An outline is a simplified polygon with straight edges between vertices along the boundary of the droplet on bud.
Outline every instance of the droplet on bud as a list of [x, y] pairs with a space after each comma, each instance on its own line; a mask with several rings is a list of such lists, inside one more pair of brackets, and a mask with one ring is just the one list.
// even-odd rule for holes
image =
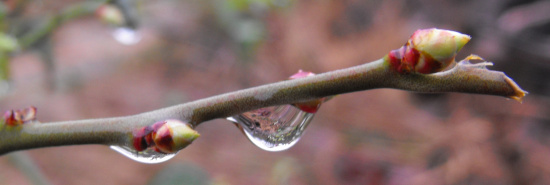
[[[292, 104], [301, 110], [310, 113], [316, 113], [320, 107], [322, 103], [323, 103], [331, 99], [332, 99], [333, 96], [329, 97], [326, 97], [309, 101], [305, 102], [301, 102]], [[315, 74], [315, 73], [307, 71], [304, 71], [300, 69], [298, 72], [288, 78], [291, 79], [295, 79], [307, 77], [316, 75]]]
[[117, 146], [110, 146], [110, 148], [131, 159], [142, 163], [152, 164], [165, 162], [173, 158], [177, 153], [166, 154], [164, 153], [160, 153], [151, 148], [152, 149], [146, 149], [142, 151], [138, 151], [129, 147]]
[[[304, 131], [311, 121], [314, 115], [323, 103], [331, 99], [332, 97], [325, 97], [309, 101], [296, 103], [289, 105], [275, 106], [263, 108], [247, 112], [227, 118], [227, 120], [234, 122], [238, 127], [247, 137], [251, 142], [260, 148], [269, 151], [282, 151], [288, 149], [297, 143]], [[307, 71], [299, 70], [297, 73], [289, 77], [289, 79], [295, 79], [313, 76], [316, 74]]]
[[314, 115], [315, 114], [305, 112], [291, 105], [285, 105], [281, 106], [276, 106], [258, 109], [253, 111], [245, 112], [245, 113], [227, 118], [230, 121], [235, 122], [251, 142], [260, 148], [269, 151], [283, 151], [295, 145], [302, 135], [305, 129], [311, 121]]
[[180, 150], [192, 143], [192, 141], [200, 136], [196, 131], [191, 128], [191, 125], [175, 119], [171, 119], [163, 121], [157, 122], [149, 126], [142, 127], [137, 129], [132, 132], [132, 138], [131, 143], [126, 146], [111, 146], [112, 149], [136, 161], [146, 163], [158, 163], [163, 162], [171, 158]]
[[112, 35], [117, 41], [125, 45], [133, 45], [139, 42], [142, 38], [141, 34], [137, 31], [134, 29], [126, 27], [119, 27], [114, 30]]

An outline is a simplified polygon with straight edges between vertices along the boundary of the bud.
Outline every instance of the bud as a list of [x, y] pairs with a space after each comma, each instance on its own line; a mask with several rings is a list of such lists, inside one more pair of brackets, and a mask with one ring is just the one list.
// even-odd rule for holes
[[145, 127], [140, 128], [133, 131], [133, 145], [135, 150], [138, 151], [142, 151], [146, 150], [149, 146], [153, 146], [154, 144], [152, 141], [151, 134], [154, 130], [153, 127], [149, 126], [145, 126]]
[[155, 150], [156, 150], [162, 153], [174, 153], [184, 148], [190, 144], [197, 138], [200, 136], [195, 130], [193, 130], [189, 124], [182, 122], [178, 120], [166, 120], [164, 124], [153, 133], [153, 140], [155, 144]]
[[427, 74], [441, 71], [453, 63], [457, 52], [472, 38], [469, 36], [458, 32], [433, 28], [429, 29], [417, 30], [411, 37], [405, 45], [399, 49], [391, 51], [387, 56], [387, 61], [389, 59], [390, 67], [400, 73], [408, 73], [415, 72]]
[[[311, 100], [311, 101], [296, 103], [292, 105], [294, 106], [305, 112], [312, 113], [316, 113], [320, 107], [322, 103], [326, 102], [327, 101], [332, 98], [332, 96], [330, 97], [324, 97], [319, 99]], [[315, 73], [304, 71], [300, 69], [297, 73], [289, 77], [289, 79], [295, 79], [307, 77], [316, 75], [315, 74]]]
[[157, 152], [166, 154], [171, 153], [175, 153], [189, 145], [192, 141], [200, 136], [196, 131], [192, 129], [190, 125], [181, 121], [173, 119], [157, 122], [152, 125], [147, 126], [134, 130], [133, 135], [133, 146], [136, 151], [143, 151], [149, 148]]
[[295, 79], [302, 78], [312, 76], [316, 75], [314, 74], [316, 73], [305, 71], [304, 71], [300, 69], [298, 72], [288, 78], [291, 79]]
[[409, 40], [411, 43], [412, 47], [423, 53], [427, 54], [437, 61], [441, 62], [444, 67], [448, 66], [454, 59], [457, 53], [471, 38], [470, 36], [454, 31], [437, 29], [429, 29], [419, 30], [414, 33]]
[[115, 6], [108, 4], [102, 4], [96, 11], [96, 16], [102, 21], [111, 25], [118, 26], [119, 26], [125, 23], [124, 17], [121, 11]]
[[3, 118], [3, 122], [4, 124], [9, 126], [13, 126], [17, 125], [17, 122], [15, 118], [15, 114], [13, 110], [10, 110], [5, 112], [2, 118]]
[[12, 126], [22, 125], [22, 124], [31, 122], [36, 121], [36, 116], [37, 110], [35, 107], [31, 106], [31, 107], [19, 110], [10, 110], [5, 112], [2, 118], [5, 125]]
[[325, 98], [321, 98], [319, 99], [313, 100], [305, 102], [298, 103], [292, 104], [296, 107], [305, 112], [310, 113], [316, 113], [320, 107], [322, 103], [326, 101]]

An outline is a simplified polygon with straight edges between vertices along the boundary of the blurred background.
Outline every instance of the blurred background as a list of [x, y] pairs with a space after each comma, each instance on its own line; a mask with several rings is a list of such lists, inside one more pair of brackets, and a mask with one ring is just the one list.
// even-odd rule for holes
[[228, 92], [282, 80], [301, 69], [318, 73], [354, 66], [378, 59], [391, 50], [401, 47], [415, 30], [434, 27], [459, 31], [471, 35], [473, 39], [459, 55], [459, 60], [473, 52], [496, 64], [491, 69], [503, 71], [530, 93], [522, 103], [500, 97], [454, 93], [436, 94], [422, 94], [390, 89], [380, 89], [341, 95], [324, 104], [299, 142], [291, 149], [280, 152], [268, 152], [255, 147], [230, 121], [216, 120], [200, 125], [197, 129], [201, 137], [168, 162], [152, 165], [135, 162], [104, 146], [97, 145], [45, 148], [13, 153], [0, 157], [0, 184], [330, 184], [550, 184], [550, 85], [547, 81], [550, 74], [550, 0], [448, 0], [296, 0], [162, 0], [150, 1], [138, 0], [88, 1], [66, 0], [49, 1], [3, 0], [0, 5], [0, 110], [18, 109], [32, 105], [38, 107], [38, 119], [42, 122], [121, 116], [135, 114]]

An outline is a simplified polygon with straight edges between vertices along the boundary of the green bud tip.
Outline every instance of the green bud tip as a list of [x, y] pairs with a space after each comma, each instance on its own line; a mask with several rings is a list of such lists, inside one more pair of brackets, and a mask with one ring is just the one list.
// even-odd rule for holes
[[438, 72], [446, 68], [454, 62], [455, 57], [458, 52], [471, 38], [470, 36], [454, 31], [432, 28], [428, 29], [417, 30], [411, 37], [403, 47], [391, 51], [387, 56], [390, 67], [400, 73], [409, 73], [414, 72], [426, 74]]
[[160, 127], [157, 131], [153, 133], [153, 138], [155, 145], [156, 149], [164, 153], [174, 153], [184, 148], [193, 142], [197, 138], [201, 135], [190, 127], [192, 126], [179, 120], [171, 119], [165, 121], [165, 124]]

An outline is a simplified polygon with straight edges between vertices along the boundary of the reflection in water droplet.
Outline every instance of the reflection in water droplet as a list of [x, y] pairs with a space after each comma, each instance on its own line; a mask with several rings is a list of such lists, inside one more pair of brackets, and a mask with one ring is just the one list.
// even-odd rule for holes
[[127, 148], [129, 147], [115, 146], [110, 146], [110, 148], [116, 151], [129, 158], [142, 163], [146, 163], [150, 164], [161, 163], [166, 161], [172, 158], [176, 155], [176, 153], [170, 154], [165, 154], [157, 152], [152, 149], [147, 149], [143, 151], [139, 152], [133, 149]]
[[121, 28], [116, 28], [113, 33], [112, 32], [114, 38], [119, 42], [126, 45], [132, 45], [138, 43], [141, 39], [142, 37], [140, 33], [134, 29], [126, 27], [119, 27]]
[[299, 140], [305, 129], [312, 119], [314, 114], [305, 112], [291, 105], [283, 105], [263, 108], [247, 112], [242, 114], [227, 118], [227, 120], [237, 123], [239, 128], [243, 131], [250, 141], [258, 147], [267, 151], [280, 151], [285, 150], [291, 147]]

